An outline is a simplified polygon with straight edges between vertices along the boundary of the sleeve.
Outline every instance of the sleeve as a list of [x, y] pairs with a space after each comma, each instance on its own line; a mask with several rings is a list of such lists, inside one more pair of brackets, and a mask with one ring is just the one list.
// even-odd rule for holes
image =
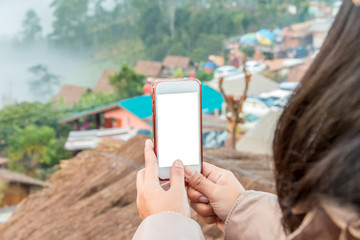
[[237, 240], [239, 239], [244, 240], [284, 240], [287, 238], [281, 223], [281, 218], [282, 214], [278, 203], [277, 196], [269, 193], [254, 191], [247, 191], [241, 195], [234, 205], [227, 218], [225, 224], [225, 240]]
[[163, 212], [148, 217], [141, 223], [132, 239], [135, 240], [166, 240], [170, 239], [173, 240], [186, 240], [190, 239], [195, 240], [203, 240], [205, 239], [198, 223], [190, 218], [185, 216], [178, 213], [167, 212]]

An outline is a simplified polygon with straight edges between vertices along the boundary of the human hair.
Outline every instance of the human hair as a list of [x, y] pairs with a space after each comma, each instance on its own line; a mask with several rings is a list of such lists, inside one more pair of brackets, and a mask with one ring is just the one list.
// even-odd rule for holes
[[292, 232], [300, 225], [306, 213], [296, 215], [293, 210], [297, 206], [305, 202], [311, 203], [315, 206], [322, 196], [330, 197], [341, 203], [351, 204], [360, 210], [360, 6], [355, 6], [352, 0], [344, 0], [340, 10], [318, 55], [303, 78], [301, 84], [294, 92], [283, 112], [278, 122], [273, 143], [276, 187], [280, 206], [283, 213], [283, 226], [287, 232]]

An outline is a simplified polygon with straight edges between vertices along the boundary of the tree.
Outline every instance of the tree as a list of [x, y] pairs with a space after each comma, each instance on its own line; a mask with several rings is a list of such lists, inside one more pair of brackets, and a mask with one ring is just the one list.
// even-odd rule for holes
[[88, 13], [88, 8], [89, 0], [53, 0], [51, 7], [55, 8], [54, 13], [55, 20], [53, 24], [53, 32], [49, 35], [49, 39], [53, 42], [60, 45], [65, 46], [72, 48], [82, 48], [86, 47], [91, 46], [92, 39], [89, 35], [89, 25], [87, 13]]
[[42, 28], [40, 24], [40, 19], [34, 10], [33, 11], [32, 9], [27, 11], [26, 16], [22, 23], [22, 37], [24, 42], [28, 43], [32, 43], [41, 38], [42, 30]]
[[181, 68], [177, 68], [173, 76], [175, 78], [183, 78], [184, 76], [184, 74]]
[[202, 69], [200, 69], [196, 72], [195, 77], [198, 79], [202, 81], [210, 81], [214, 78], [214, 74], [213, 72], [209, 73], [208, 73], [204, 70]]
[[120, 72], [112, 76], [110, 76], [109, 81], [115, 88], [117, 94], [120, 99], [123, 99], [141, 95], [143, 90], [143, 86], [145, 81], [145, 76], [137, 73], [126, 64], [123, 64], [121, 68]]
[[115, 94], [110, 93], [106, 93], [100, 92], [98, 93], [92, 92], [82, 95], [78, 102], [77, 101], [71, 109], [72, 112], [76, 112], [92, 108], [98, 106], [114, 102], [118, 100]]
[[58, 86], [60, 84], [58, 76], [53, 74], [49, 73], [48, 69], [45, 65], [38, 64], [28, 69], [28, 71], [34, 75], [34, 77], [29, 80], [29, 83], [30, 89], [36, 99], [40, 101], [46, 101], [48, 97], [52, 97], [53, 95], [54, 87]]
[[17, 129], [9, 138], [9, 147], [7, 151], [8, 156], [10, 157], [9, 168], [15, 171], [26, 173], [35, 176], [40, 164], [45, 164], [51, 166], [58, 163], [60, 157], [69, 157], [69, 154], [64, 154], [57, 152], [59, 151], [58, 142], [56, 138], [56, 134], [54, 129], [47, 126], [43, 126], [39, 127], [32, 125], [30, 125], [23, 129]]

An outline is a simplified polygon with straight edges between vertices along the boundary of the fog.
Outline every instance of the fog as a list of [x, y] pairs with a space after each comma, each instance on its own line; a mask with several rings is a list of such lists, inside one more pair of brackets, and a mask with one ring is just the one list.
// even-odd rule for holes
[[91, 53], [87, 52], [70, 53], [57, 49], [52, 48], [44, 41], [40, 42], [35, 45], [25, 47], [15, 43], [19, 38], [21, 30], [21, 24], [25, 16], [27, 10], [31, 9], [35, 10], [41, 20], [44, 36], [51, 32], [51, 27], [53, 19], [52, 14], [52, 10], [49, 6], [52, 0], [1, 0], [0, 3], [0, 107], [17, 102], [34, 100], [33, 96], [29, 90], [28, 82], [31, 76], [27, 69], [35, 65], [40, 64], [47, 66], [50, 73], [60, 76], [61, 84], [66, 83], [70, 83], [76, 85], [92, 87], [101, 73], [102, 70], [91, 67]]

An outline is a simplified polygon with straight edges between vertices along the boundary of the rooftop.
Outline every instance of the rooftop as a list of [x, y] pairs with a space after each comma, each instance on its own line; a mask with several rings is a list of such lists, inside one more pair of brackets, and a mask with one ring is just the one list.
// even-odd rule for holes
[[84, 87], [66, 84], [64, 84], [57, 95], [54, 100], [58, 103], [62, 102], [62, 98], [65, 102], [66, 106], [68, 106], [70, 107], [74, 105], [80, 99], [81, 95], [87, 92], [88, 90], [88, 88]]
[[[152, 116], [152, 99], [151, 95], [144, 95], [140, 96], [122, 100], [112, 103], [106, 105], [100, 106], [83, 111], [69, 115], [62, 119], [57, 122], [64, 123], [76, 120], [77, 119], [92, 115], [99, 113], [105, 112], [119, 108], [124, 108], [132, 113], [141, 119], [145, 119]], [[213, 113], [215, 109], [221, 109], [223, 99], [221, 94], [215, 90], [208, 86], [202, 84], [202, 109], [204, 114], [208, 114]]]
[[113, 75], [117, 73], [117, 71], [113, 70], [105, 70], [96, 84], [93, 89], [94, 92], [104, 92], [111, 93], [115, 92], [115, 90], [113, 86], [109, 83], [109, 76]]
[[163, 65], [166, 67], [173, 67], [188, 68], [191, 62], [190, 58], [181, 56], [166, 56], [163, 62]]
[[156, 77], [160, 76], [163, 66], [161, 62], [148, 61], [144, 60], [139, 60], [134, 68], [134, 70], [138, 73], [143, 74], [150, 77]]
[[0, 169], [0, 179], [2, 183], [3, 184], [16, 183], [20, 183], [26, 185], [36, 186], [40, 186], [45, 187], [49, 185], [47, 183], [40, 180], [35, 179], [26, 175], [11, 171], [7, 169]]

